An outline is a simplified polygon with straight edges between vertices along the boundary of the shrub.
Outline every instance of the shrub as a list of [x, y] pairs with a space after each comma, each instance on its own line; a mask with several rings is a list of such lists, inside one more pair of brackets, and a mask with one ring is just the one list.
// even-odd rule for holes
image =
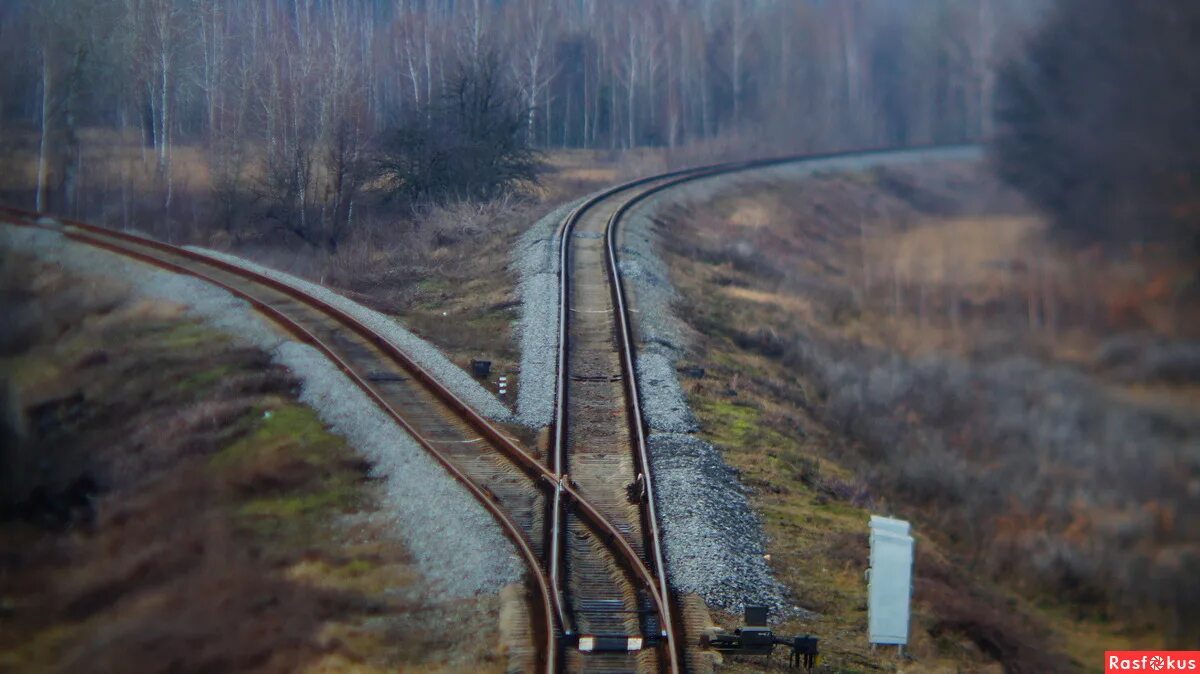
[[494, 52], [487, 52], [474, 62], [463, 61], [439, 100], [430, 102], [413, 112], [396, 127], [383, 134], [376, 170], [385, 190], [392, 196], [414, 201], [450, 201], [466, 199], [492, 199], [506, 192], [535, 183], [542, 164], [540, 154], [528, 145], [525, 130], [526, 111], [518, 105], [516, 92], [503, 80], [500, 61]]
[[[1066, 594], [1081, 607], [1106, 613], [1119, 606], [1146, 618], [1162, 613], [1176, 644], [1200, 632], [1200, 586], [1190, 580], [1187, 563], [1200, 555], [1196, 525], [1181, 514], [1196, 510], [1193, 481], [1200, 472], [1200, 458], [1188, 450], [1200, 435], [1200, 420], [1111, 396], [1080, 372], [1018, 356], [974, 365], [949, 356], [929, 356], [913, 361], [861, 347], [834, 347], [807, 340], [790, 343], [784, 358], [813, 375], [823, 390], [825, 404], [819, 407], [827, 422], [852, 436], [873, 483], [928, 512], [951, 537], [984, 551], [984, 565], [996, 574], [1016, 573], [1050, 591]], [[1157, 587], [1157, 599], [1145, 592], [1148, 581]]]

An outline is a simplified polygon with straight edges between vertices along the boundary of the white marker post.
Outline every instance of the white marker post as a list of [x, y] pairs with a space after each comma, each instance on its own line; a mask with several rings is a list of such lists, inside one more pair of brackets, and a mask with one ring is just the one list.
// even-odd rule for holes
[[900, 520], [872, 515], [870, 523], [870, 567], [867, 571], [868, 577], [868, 614], [869, 642], [873, 647], [877, 644], [897, 645], [901, 653], [908, 640], [914, 554], [914, 539], [910, 536], [910, 523]]
[[498, 395], [502, 398], [506, 396], [507, 388], [507, 376], [500, 376], [498, 379]]

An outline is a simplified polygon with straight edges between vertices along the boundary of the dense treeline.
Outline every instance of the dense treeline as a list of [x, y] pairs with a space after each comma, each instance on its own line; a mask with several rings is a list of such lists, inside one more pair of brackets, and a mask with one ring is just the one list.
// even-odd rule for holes
[[[542, 144], [585, 147], [680, 143], [772, 121], [794, 132], [801, 117], [809, 134], [836, 134], [843, 140], [890, 143], [975, 137], [986, 124], [994, 46], [1022, 2], [937, 0], [918, 4], [857, 0], [660, 0], [646, 1], [470, 0], [273, 0], [248, 4], [213, 0], [17, 0], [4, 8], [5, 119], [35, 122], [42, 111], [38, 93], [48, 84], [53, 98], [79, 94], [89, 99], [75, 110], [82, 122], [142, 126], [149, 142], [166, 144], [178, 137], [215, 135], [249, 125], [280, 141], [293, 115], [310, 112], [340, 117], [361, 112], [365, 121], [379, 126], [398, 110], [424, 104], [447, 80], [461, 55], [489, 44], [503, 49], [512, 81], [529, 111], [528, 134]], [[308, 104], [325, 110], [297, 110], [297, 98], [316, 98]]]
[[1194, 257], [1200, 257], [1200, 42], [1200, 2], [1130, 2], [1126, 0], [1062, 0], [1028, 45], [1028, 52], [1007, 62], [998, 75], [994, 153], [1002, 175], [1052, 215], [1059, 230], [1073, 240], [1119, 244], [1152, 242], [1167, 243]]
[[464, 66], [477, 71], [482, 54], [496, 55], [499, 93], [515, 102], [525, 143], [546, 147], [619, 148], [650, 145], [675, 146], [722, 137], [764, 140], [778, 150], [904, 144], [977, 138], [988, 130], [993, 66], [1005, 41], [1034, 18], [1041, 0], [934, 0], [918, 3], [859, 0], [270, 0], [245, 3], [222, 0], [11, 0], [0, 7], [0, 128], [37, 139], [37, 201], [43, 206], [85, 214], [96, 207], [78, 204], [81, 178], [89, 172], [81, 129], [108, 128], [138, 134], [160, 177], [161, 203], [170, 208], [174, 193], [172, 164], [181, 145], [202, 147], [215, 199], [229, 218], [233, 197], [252, 174], [263, 196], [291, 204], [275, 211], [293, 219], [320, 218], [330, 232], [346, 228], [369, 173], [370, 152], [379, 138], [418, 128], [419, 112], [441, 108]]

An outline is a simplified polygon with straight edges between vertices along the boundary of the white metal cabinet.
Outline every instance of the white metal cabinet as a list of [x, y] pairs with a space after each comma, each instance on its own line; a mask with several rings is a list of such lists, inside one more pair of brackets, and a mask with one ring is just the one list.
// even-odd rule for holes
[[868, 613], [869, 643], [876, 644], [905, 645], [908, 641], [914, 548], [909, 522], [891, 518], [872, 516], [870, 540], [870, 568], [868, 574]]

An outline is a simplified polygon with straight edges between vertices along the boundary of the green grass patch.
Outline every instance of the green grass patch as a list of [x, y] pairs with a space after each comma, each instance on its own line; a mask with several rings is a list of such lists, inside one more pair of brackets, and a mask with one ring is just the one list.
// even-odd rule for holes
[[243, 504], [239, 510], [241, 514], [251, 517], [261, 517], [266, 516], [288, 518], [341, 512], [353, 505], [357, 500], [354, 490], [346, 485], [335, 485], [303, 493], [278, 495], [253, 498]]
[[[200, 347], [211, 348], [226, 344], [231, 340], [228, 335], [214, 330], [196, 321], [177, 321], [168, 323], [153, 324], [147, 329], [140, 330], [139, 341], [146, 341], [148, 346], [171, 350], [186, 350]], [[114, 326], [114, 330], [122, 330], [122, 326]]]
[[450, 293], [453, 287], [450, 281], [445, 278], [435, 276], [431, 276], [421, 280], [416, 284], [415, 289], [418, 293], [430, 299]]
[[302, 545], [311, 537], [323, 535], [319, 532], [335, 516], [361, 508], [367, 498], [363, 483], [363, 465], [340, 437], [330, 434], [312, 409], [297, 403], [284, 403], [264, 409], [256, 409], [243, 420], [250, 427], [244, 434], [210, 458], [209, 469], [221, 480], [234, 486], [231, 506], [241, 524], [255, 532], [256, 538], [283, 546]]
[[703, 429], [713, 442], [731, 449], [744, 450], [755, 448], [777, 448], [795, 445], [795, 440], [785, 436], [763, 422], [763, 412], [751, 403], [738, 398], [725, 398], [714, 396], [695, 397], [692, 401], [694, 410], [701, 422]]
[[262, 460], [282, 451], [318, 466], [325, 466], [340, 457], [344, 452], [344, 441], [328, 432], [314, 410], [298, 403], [286, 403], [269, 408], [257, 408], [245, 419], [251, 426], [249, 432], [213, 456], [209, 464], [218, 470]]
[[222, 364], [184, 377], [177, 381], [175, 385], [177, 390], [184, 392], [189, 392], [197, 389], [206, 388], [213, 385], [235, 372], [235, 367], [226, 364]]
[[0, 360], [0, 372], [6, 376], [18, 390], [24, 390], [33, 387], [42, 382], [58, 379], [62, 371], [62, 362], [52, 353], [42, 353], [36, 356], [29, 355], [18, 358], [11, 358]]

